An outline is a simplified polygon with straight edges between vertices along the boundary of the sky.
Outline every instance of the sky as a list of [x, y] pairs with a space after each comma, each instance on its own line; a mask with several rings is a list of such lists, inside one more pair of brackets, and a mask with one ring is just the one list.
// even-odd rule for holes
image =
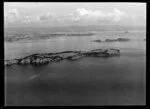
[[67, 2], [38, 2], [4, 2], [4, 25], [5, 27], [14, 26], [46, 26], [53, 26], [51, 27], [60, 26], [83, 25], [138, 25], [146, 25], [146, 3], [130, 2], [123, 2], [119, 3], [115, 2], [111, 3], [111, 2], [82, 2], [75, 2], [71, 3]]

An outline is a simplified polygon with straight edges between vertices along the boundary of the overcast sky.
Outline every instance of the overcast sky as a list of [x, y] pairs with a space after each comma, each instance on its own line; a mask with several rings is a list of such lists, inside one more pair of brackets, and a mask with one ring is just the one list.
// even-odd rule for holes
[[119, 3], [108, 3], [102, 2], [104, 3], [96, 2], [88, 2], [79, 3], [75, 2], [73, 3], [57, 2], [59, 3], [51, 2], [28, 2], [30, 3], [24, 2], [5, 2], [4, 5], [4, 24], [7, 26], [12, 25], [10, 26], [21, 25], [34, 25], [39, 26], [37, 25], [48, 26], [54, 26], [77, 25], [75, 24], [84, 25], [91, 25], [89, 24], [96, 25], [101, 25], [105, 24], [107, 25], [111, 24], [130, 25], [145, 25], [146, 23], [146, 4], [144, 3], [130, 3], [132, 2], [126, 3], [128, 2], [124, 3], [123, 2]]

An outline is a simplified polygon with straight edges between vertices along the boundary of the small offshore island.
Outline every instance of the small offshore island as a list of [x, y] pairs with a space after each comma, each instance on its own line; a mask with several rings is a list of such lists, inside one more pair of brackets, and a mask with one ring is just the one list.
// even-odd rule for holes
[[105, 41], [101, 41], [100, 39], [97, 40], [93, 40], [93, 42], [123, 42], [130, 41], [130, 39], [126, 38], [119, 38], [115, 39], [106, 39]]
[[81, 58], [86, 56], [86, 57], [90, 56], [91, 57], [109, 57], [116, 56], [120, 55], [120, 50], [116, 49], [93, 49], [95, 50], [87, 51], [67, 51], [55, 53], [50, 53], [34, 54], [30, 55], [23, 58], [18, 59], [6, 60], [5, 61], [5, 66], [16, 65], [24, 65], [28, 64], [35, 65], [47, 64], [53, 62], [57, 62], [65, 59], [70, 60], [76, 60], [81, 59]]

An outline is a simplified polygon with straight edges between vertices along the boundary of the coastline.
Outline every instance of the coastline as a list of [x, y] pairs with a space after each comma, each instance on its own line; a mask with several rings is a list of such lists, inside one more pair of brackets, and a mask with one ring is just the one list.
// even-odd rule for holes
[[34, 54], [27, 56], [24, 57], [19, 59], [5, 60], [5, 65], [8, 66], [17, 64], [19, 65], [30, 64], [34, 65], [47, 64], [51, 62], [55, 62], [60, 61], [65, 59], [72, 60], [77, 60], [81, 58], [86, 56], [87, 57], [91, 56], [94, 57], [109, 57], [116, 56], [120, 55], [120, 50], [118, 49], [93, 49], [95, 50], [87, 51], [67, 51], [55, 53], [48, 53], [38, 54]]

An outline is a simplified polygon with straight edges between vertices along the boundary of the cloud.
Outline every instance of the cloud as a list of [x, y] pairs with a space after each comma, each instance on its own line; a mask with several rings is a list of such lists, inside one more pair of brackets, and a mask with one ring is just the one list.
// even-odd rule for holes
[[4, 18], [5, 22], [10, 23], [30, 23], [33, 21], [28, 18], [30, 17], [21, 13], [15, 8], [12, 9], [11, 9], [6, 12], [4, 12]]
[[95, 11], [89, 10], [82, 8], [81, 9], [77, 9], [77, 13], [78, 11], [80, 16], [93, 17], [99, 17], [103, 15], [103, 12], [101, 11]]
[[76, 10], [78, 14], [78, 17], [76, 15], [75, 20], [77, 17], [79, 21], [79, 19], [86, 19], [91, 20], [89, 19], [94, 20], [98, 20], [103, 19], [101, 20], [108, 19], [113, 19], [115, 21], [119, 21], [122, 17], [123, 16], [125, 15], [125, 12], [123, 12], [116, 8], [113, 9], [113, 12], [104, 12], [100, 10], [96, 10], [94, 11], [89, 9], [81, 8]]
[[18, 20], [19, 16], [20, 17], [19, 13], [17, 9], [11, 9], [6, 12], [4, 12], [5, 21], [6, 20], [9, 22], [13, 22], [17, 20]]
[[114, 21], [119, 21], [125, 14], [125, 12], [123, 12], [116, 8], [114, 8], [113, 12], [108, 14], [113, 17], [114, 17]]
[[27, 24], [33, 22], [31, 19], [30, 20], [28, 16], [25, 16], [21, 21], [21, 23], [23, 23]]
[[17, 9], [11, 9], [7, 12], [7, 16], [11, 16], [18, 17], [19, 15], [19, 13]]
[[39, 20], [43, 21], [48, 20], [52, 20], [53, 18], [53, 17], [50, 13], [50, 12], [47, 13], [39, 16]]
[[70, 16], [74, 15], [74, 13], [69, 13]]
[[[130, 16], [130, 21], [131, 23], [129, 24], [140, 25], [145, 25], [146, 23], [146, 19], [143, 19], [145, 18], [141, 15], [134, 14]], [[128, 20], [128, 22], [129, 22], [129, 21]]]
[[60, 14], [52, 12], [48, 12], [43, 14], [39, 14], [34, 16], [31, 16], [26, 13], [19, 12], [16, 8], [14, 8], [9, 10], [7, 11], [8, 12], [4, 11], [4, 17], [5, 21], [9, 22], [10, 23], [19, 23], [24, 24], [35, 23], [39, 24], [54, 23], [82, 23], [80, 24], [85, 23], [101, 23], [106, 22], [104, 23], [116, 22], [120, 21], [126, 13], [122, 11], [118, 10], [120, 9], [114, 8], [111, 12], [107, 12], [100, 10], [94, 10], [82, 8], [77, 9], [73, 12], [65, 14]]

